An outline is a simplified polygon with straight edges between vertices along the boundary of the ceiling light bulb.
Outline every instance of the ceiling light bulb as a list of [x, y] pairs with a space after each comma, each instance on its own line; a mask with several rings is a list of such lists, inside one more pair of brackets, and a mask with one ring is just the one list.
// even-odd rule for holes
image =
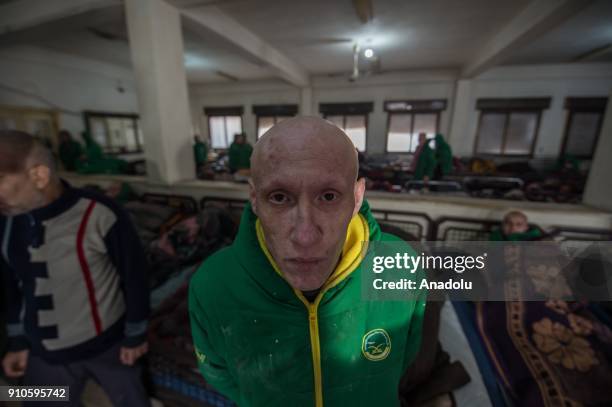
[[367, 58], [372, 58], [374, 55], [374, 51], [370, 48], [369, 48], [364, 51], [364, 56]]

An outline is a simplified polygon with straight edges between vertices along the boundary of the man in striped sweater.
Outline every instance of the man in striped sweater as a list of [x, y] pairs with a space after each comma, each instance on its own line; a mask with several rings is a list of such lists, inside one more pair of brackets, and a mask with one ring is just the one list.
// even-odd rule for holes
[[142, 383], [138, 359], [147, 352], [146, 333], [149, 303], [145, 260], [141, 246], [128, 215], [115, 203], [104, 197], [72, 187], [58, 177], [52, 153], [27, 133], [0, 130], [0, 266], [6, 299], [8, 350], [1, 363], [6, 375], [14, 378], [23, 377], [23, 385], [70, 386], [71, 404], [78, 405], [81, 392], [87, 378], [92, 378], [104, 388], [115, 405], [141, 406], [150, 404]]

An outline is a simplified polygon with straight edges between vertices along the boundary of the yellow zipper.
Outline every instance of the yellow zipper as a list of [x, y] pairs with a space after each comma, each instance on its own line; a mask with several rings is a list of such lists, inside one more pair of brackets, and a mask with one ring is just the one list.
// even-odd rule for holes
[[318, 296], [314, 304], [305, 304], [307, 307], [309, 315], [309, 326], [314, 376], [315, 402], [315, 407], [323, 407], [322, 371], [321, 370], [321, 354], [319, 336], [318, 320], [317, 311], [319, 302], [322, 297]]
[[[320, 343], [318, 321], [318, 307], [326, 291], [327, 291], [339, 283], [356, 269], [361, 260], [361, 255], [355, 257], [347, 267], [342, 272], [337, 275], [333, 275], [331, 280], [326, 282], [313, 303], [311, 303], [303, 296], [302, 292], [294, 288], [293, 290], [295, 294], [306, 307], [309, 315], [309, 328], [314, 376], [315, 398], [315, 407], [323, 407], [323, 393]], [[276, 272], [280, 276], [284, 278], [280, 270], [276, 264], [265, 244], [265, 239], [259, 219], [256, 222], [256, 233], [260, 246]], [[367, 250], [369, 231], [368, 224], [363, 215], [359, 214], [359, 218], [363, 227], [362, 236], [364, 236], [365, 246], [358, 251]]]

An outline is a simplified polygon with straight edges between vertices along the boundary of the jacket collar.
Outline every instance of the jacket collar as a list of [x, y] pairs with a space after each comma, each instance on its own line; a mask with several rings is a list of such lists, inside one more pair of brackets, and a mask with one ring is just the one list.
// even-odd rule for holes
[[[300, 303], [292, 287], [286, 282], [264, 244], [262, 246], [263, 230], [258, 233], [258, 225], [259, 221], [249, 202], [243, 212], [239, 230], [232, 248], [243, 268], [252, 278], [254, 283], [273, 295], [276, 299]], [[322, 289], [327, 290], [337, 286], [348, 279], [361, 263], [363, 246], [364, 241], [377, 241], [381, 239], [381, 232], [378, 224], [371, 214], [368, 203], [364, 200], [359, 212], [351, 221], [347, 230], [347, 235], [343, 249], [342, 259]]]
[[78, 201], [79, 197], [76, 189], [73, 188], [68, 182], [61, 180], [63, 191], [59, 198], [47, 205], [43, 207], [32, 210], [29, 214], [38, 220], [46, 220], [57, 216], [70, 208]]

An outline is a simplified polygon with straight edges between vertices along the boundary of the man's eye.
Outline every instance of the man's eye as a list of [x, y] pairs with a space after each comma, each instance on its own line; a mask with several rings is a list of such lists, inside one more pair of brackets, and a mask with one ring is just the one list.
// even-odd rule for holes
[[325, 202], [331, 202], [335, 201], [338, 197], [338, 196], [336, 193], [332, 192], [327, 192], [323, 194], [322, 193], [321, 199]]
[[270, 195], [269, 198], [270, 201], [275, 204], [282, 204], [287, 202], [288, 201], [288, 197], [286, 194], [277, 192]]

